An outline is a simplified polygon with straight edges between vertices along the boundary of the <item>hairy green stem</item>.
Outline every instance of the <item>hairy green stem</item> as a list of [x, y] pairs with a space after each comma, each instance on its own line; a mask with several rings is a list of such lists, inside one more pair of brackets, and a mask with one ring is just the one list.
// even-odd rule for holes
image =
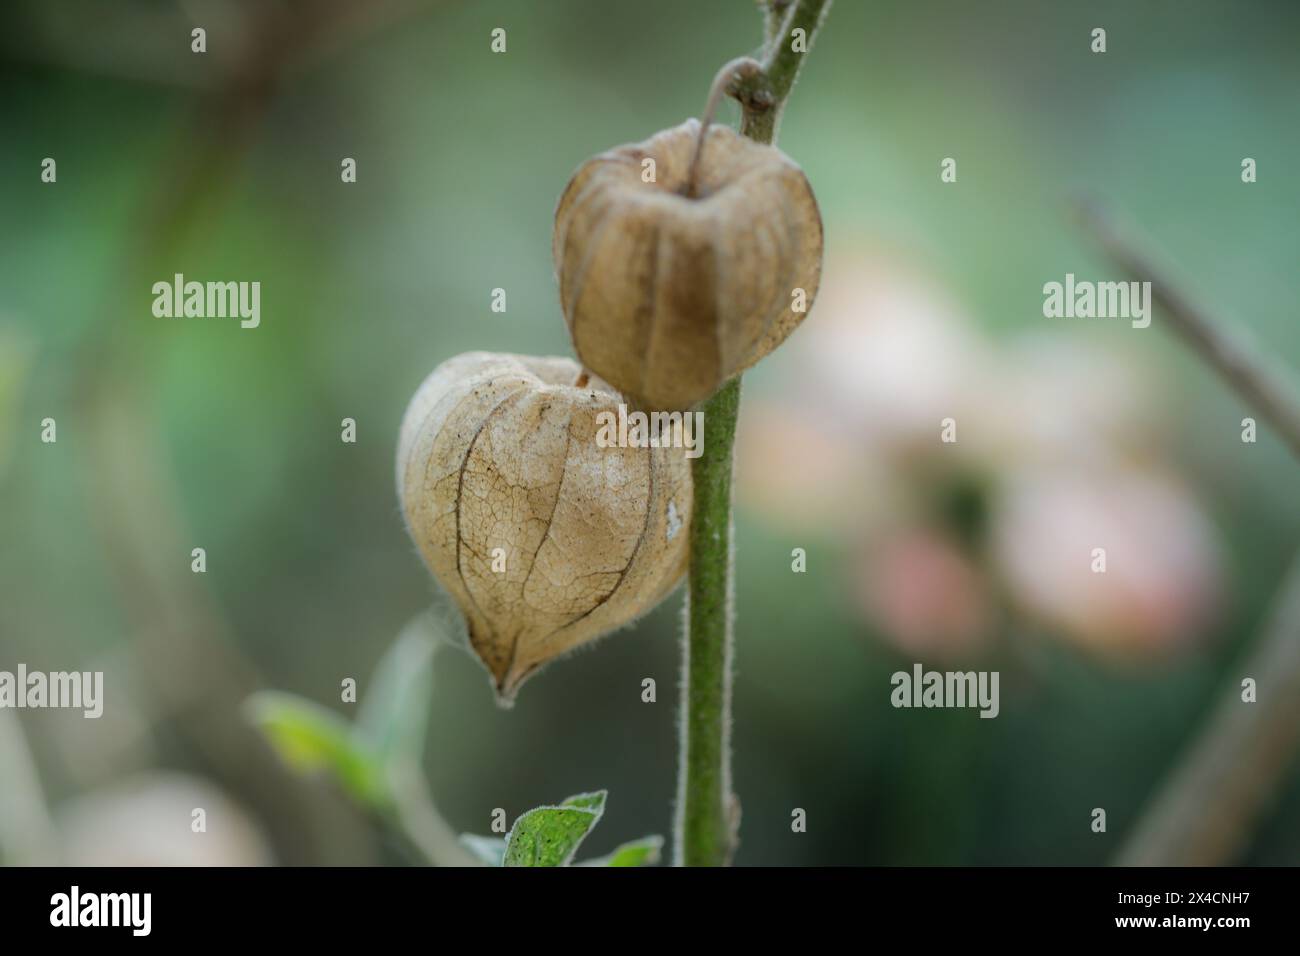
[[731, 789], [730, 744], [733, 585], [731, 532], [733, 449], [740, 394], [740, 377], [735, 377], [702, 405], [708, 436], [702, 444], [702, 455], [693, 462], [694, 501], [690, 543], [689, 595], [686, 608], [681, 766], [679, 770], [677, 865], [715, 866], [728, 864], [735, 841], [736, 809]]
[[[719, 866], [729, 864], [736, 844], [740, 808], [731, 788], [730, 741], [733, 640], [732, 481], [735, 430], [739, 412], [740, 380], [738, 375], [702, 404], [707, 435], [700, 457], [693, 462], [694, 505], [690, 534], [690, 568], [684, 644], [680, 766], [675, 833], [675, 864], [691, 866]], [[741, 133], [761, 143], [774, 144], [782, 110], [810, 44], [830, 5], [830, 0], [765, 0], [764, 9], [769, 42], [759, 70], [738, 68], [727, 90], [742, 106]], [[795, 30], [803, 29], [804, 46], [794, 42]]]
[[[751, 108], [743, 93], [738, 95], [743, 107], [741, 133], [761, 143], [775, 143], [784, 106], [800, 70], [806, 53], [811, 50], [813, 40], [831, 6], [831, 0], [799, 0], [789, 4], [780, 28], [771, 37], [763, 62], [763, 82], [758, 99], [759, 108]], [[775, 7], [780, 8], [779, 0], [773, 0]]]

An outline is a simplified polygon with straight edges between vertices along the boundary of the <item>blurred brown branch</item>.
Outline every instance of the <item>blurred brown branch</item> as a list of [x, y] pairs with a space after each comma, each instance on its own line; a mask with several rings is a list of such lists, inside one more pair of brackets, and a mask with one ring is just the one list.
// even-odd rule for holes
[[1246, 334], [1219, 321], [1182, 291], [1156, 263], [1154, 256], [1140, 251], [1136, 244], [1124, 236], [1103, 207], [1094, 202], [1079, 205], [1079, 220], [1111, 259], [1136, 279], [1151, 282], [1152, 299], [1162, 307], [1165, 320], [1196, 354], [1218, 373], [1246, 404], [1275, 428], [1296, 456], [1300, 459], [1300, 394], [1289, 376], [1258, 349]]
[[[1290, 767], [1300, 743], [1300, 553], [1275, 597], [1267, 625], [1238, 675], [1229, 682], [1206, 726], [1173, 770], [1131, 834], [1117, 861], [1120, 865], [1220, 865], [1232, 861], [1247, 845], [1252, 829]], [[1300, 396], [1289, 377], [1266, 358], [1243, 333], [1219, 321], [1176, 286], [1149, 256], [1123, 235], [1100, 204], [1090, 203], [1079, 206], [1080, 220], [1110, 258], [1136, 280], [1151, 282], [1152, 299], [1161, 306], [1166, 323], [1262, 418], [1271, 424], [1300, 458]], [[1242, 678], [1255, 679], [1257, 699], [1249, 703], [1242, 699]]]
[[[1273, 797], [1300, 744], [1300, 557], [1298, 553], [1273, 606], [1263, 635], [1222, 695], [1204, 730], [1166, 781], [1131, 835], [1117, 862], [1122, 865], [1221, 865], [1232, 861], [1246, 848], [1255, 822]], [[1256, 680], [1257, 702], [1243, 703], [1241, 677]]]
[[[201, 5], [117, 2], [109, 6], [94, 0], [53, 4], [41, 2], [27, 4], [14, 11], [9, 33], [0, 38], [0, 50], [13, 60], [127, 81], [218, 93], [269, 64], [264, 41], [275, 39], [276, 72], [283, 77], [311, 70], [342, 50], [354, 48], [365, 38], [429, 6], [431, 0], [382, 0], [360, 3], [349, 0], [215, 0]], [[220, 37], [210, 37], [209, 52], [197, 57], [190, 50], [190, 29], [200, 27], [220, 30]], [[267, 30], [268, 23], [283, 25], [284, 30]]]
[[[241, 653], [219, 604], [188, 567], [190, 549], [178, 490], [168, 465], [151, 391], [154, 360], [162, 344], [145, 324], [110, 311], [81, 345], [74, 379], [89, 438], [85, 493], [133, 639], [132, 648], [155, 712], [165, 714], [202, 759], [255, 805], [263, 816], [277, 821], [297, 862], [336, 862], [352, 831], [339, 801], [282, 770], [254, 731], [237, 720], [242, 700], [262, 682], [251, 662]], [[268, 113], [288, 71], [339, 47], [350, 30], [373, 27], [388, 12], [406, 12], [416, 7], [410, 0], [362, 5], [333, 0], [319, 3], [268, 3], [241, 6], [244, 45], [219, 71], [219, 82], [206, 92], [171, 154], [160, 165], [161, 186], [143, 195], [137, 239], [127, 244], [105, 303], [136, 303], [165, 258], [176, 254], [203, 221], [200, 209], [219, 200]], [[188, 46], [188, 29], [176, 40]]]

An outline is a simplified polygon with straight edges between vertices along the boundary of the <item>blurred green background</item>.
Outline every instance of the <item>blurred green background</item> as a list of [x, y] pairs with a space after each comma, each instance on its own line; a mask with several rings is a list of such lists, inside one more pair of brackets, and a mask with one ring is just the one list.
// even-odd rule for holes
[[[1100, 194], [1158, 244], [1198, 297], [1300, 366], [1297, 320], [1299, 7], [1286, 2], [987, 3], [839, 0], [788, 105], [779, 145], [804, 167], [822, 205], [828, 245], [823, 297], [792, 341], [746, 378], [737, 520], [736, 788], [744, 808], [740, 865], [1105, 863], [1251, 645], [1300, 534], [1296, 464], [1263, 425], [1257, 445], [1240, 442], [1241, 405], [1169, 335], [1118, 321], [1043, 319], [1042, 284], [1065, 277], [1117, 278], [1066, 215], [1070, 196]], [[470, 349], [569, 355], [549, 254], [554, 201], [586, 157], [697, 116], [718, 65], [759, 45], [762, 25], [752, 0], [302, 3], [9, 2], [0, 42], [0, 668], [106, 670], [105, 718], [43, 710], [20, 715], [33, 768], [0, 767], [4, 786], [34, 792], [68, 840], [70, 810], [164, 770], [201, 779], [238, 803], [258, 834], [220, 860], [296, 863], [401, 862], [391, 839], [324, 783], [295, 780], [248, 727], [238, 705], [255, 688], [283, 688], [336, 708], [344, 676], [361, 683], [406, 621], [433, 600], [430, 581], [402, 527], [392, 476], [398, 420], [419, 382], [441, 360]], [[477, 663], [459, 654], [439, 657], [426, 763], [437, 805], [456, 829], [486, 833], [493, 807], [508, 813], [605, 786], [611, 803], [590, 851], [669, 827], [675, 787], [679, 592], [640, 624], [552, 667], [501, 712]], [[1102, 519], [1128, 527], [1165, 604], [1102, 597], [1025, 578], [1050, 562], [1020, 538], [1043, 500], [1060, 513], [1084, 473]], [[1001, 715], [892, 709], [888, 676], [917, 662], [1001, 670]], [[153, 318], [150, 285], [172, 276], [262, 282], [262, 324]], [[1300, 784], [1293, 769], [1241, 860], [1275, 865], [1300, 860]], [[1105, 513], [1135, 474], [1154, 475], [1171, 512], [1143, 526], [1149, 499]], [[1007, 382], [1039, 374], [1036, 336], [1073, 359], [1075, 374], [1008, 390]], [[1133, 390], [1085, 442], [1071, 415], [1122, 394], [1111, 376], [1123, 365]], [[934, 452], [942, 415], [958, 417], [960, 458]], [[910, 364], [889, 360], [901, 329], [928, 329]], [[895, 426], [918, 407], [928, 446]], [[166, 813], [142, 806], [135, 826], [165, 829]], [[1035, 489], [1067, 487], [1018, 506], [1027, 471]], [[207, 549], [207, 575], [190, 574], [190, 548]], [[942, 158], [957, 158], [958, 183], [939, 183]], [[1091, 808], [1107, 808], [1108, 834], [1090, 832]], [[189, 52], [194, 25], [207, 28], [207, 54]], [[1089, 52], [1092, 27], [1108, 30], [1108, 52]], [[658, 680], [658, 704], [640, 702], [642, 678]], [[340, 183], [341, 158], [357, 159], [358, 182]], [[338, 440], [343, 417], [358, 421], [356, 445]], [[57, 159], [58, 184], [39, 182], [45, 156]], [[791, 573], [793, 547], [808, 549], [808, 573]], [[1259, 182], [1240, 182], [1244, 156], [1258, 160]], [[489, 33], [506, 28], [508, 53], [490, 53]], [[57, 419], [57, 444], [39, 442], [44, 417]], [[791, 833], [792, 808], [807, 810], [808, 833]], [[508, 312], [489, 310], [494, 287], [507, 289]]]

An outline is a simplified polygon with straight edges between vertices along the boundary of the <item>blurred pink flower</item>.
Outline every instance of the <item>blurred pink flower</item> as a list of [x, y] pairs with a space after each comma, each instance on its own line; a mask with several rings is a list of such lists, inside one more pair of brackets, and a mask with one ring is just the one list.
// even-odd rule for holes
[[1026, 463], [1089, 464], [1146, 454], [1161, 426], [1156, 410], [1161, 406], [1151, 398], [1157, 389], [1150, 370], [1139, 369], [1127, 354], [1072, 336], [1036, 333], [1015, 338], [997, 354], [997, 367], [981, 391], [973, 427], [967, 430], [981, 458], [996, 468], [1019, 467]]
[[780, 401], [764, 401], [760, 393], [747, 397], [739, 425], [737, 491], [739, 503], [776, 528], [830, 530], [839, 537], [869, 533], [907, 507], [910, 490], [899, 460], [937, 449], [942, 420], [969, 403], [962, 396], [981, 381], [986, 351], [964, 316], [930, 279], [881, 256], [865, 252], [832, 260], [811, 317], [786, 346], [790, 359]]
[[845, 527], [846, 512], [863, 499], [861, 450], [808, 409], [797, 404], [789, 408], [756, 397], [746, 402], [738, 425], [737, 444], [738, 504], [763, 517], [771, 526], [792, 530], [825, 530]]
[[[1188, 489], [1162, 469], [1164, 419], [1154, 376], [1128, 354], [1080, 331], [1036, 331], [993, 343], [934, 280], [890, 255], [862, 245], [830, 262], [812, 315], [786, 347], [790, 358], [780, 404], [747, 401], [739, 441], [738, 499], [771, 524], [791, 529], [817, 528], [865, 556], [851, 574], [856, 606], [891, 640], [911, 652], [957, 653], [982, 647], [997, 608], [1007, 600], [1072, 641], [1093, 650], [1137, 655], [1176, 648], [1204, 629], [1221, 587], [1215, 532]], [[970, 488], [984, 509], [983, 538], [950, 537], [947, 485]], [[1107, 549], [1107, 573], [1091, 573], [1092, 548]], [[954, 419], [957, 442], [940, 441], [944, 421]]]
[[[1007, 482], [993, 509], [992, 550], [1001, 574], [1016, 603], [1033, 617], [1093, 650], [1123, 655], [1159, 653], [1183, 646], [1204, 630], [1219, 599], [1219, 562], [1212, 528], [1184, 487], [1170, 477], [1126, 468], [1027, 470]], [[1105, 573], [1093, 571], [1095, 548], [1104, 548]]]
[[988, 350], [967, 314], [929, 278], [877, 253], [832, 259], [812, 314], [791, 342], [800, 383], [789, 391], [815, 408], [820, 415], [849, 429], [876, 454], [936, 446], [943, 418], [960, 415], [971, 394], [987, 384]]
[[855, 596], [858, 607], [901, 651], [927, 660], [960, 657], [983, 649], [993, 616], [982, 574], [952, 541], [934, 531], [911, 529], [881, 539], [869, 547], [856, 571]]

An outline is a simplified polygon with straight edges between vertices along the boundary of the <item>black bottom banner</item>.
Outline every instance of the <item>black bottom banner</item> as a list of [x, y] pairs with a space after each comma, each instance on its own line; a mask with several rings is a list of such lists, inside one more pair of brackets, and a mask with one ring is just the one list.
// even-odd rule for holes
[[1145, 940], [1205, 938], [1230, 945], [1244, 934], [1278, 935], [1294, 924], [1295, 869], [736, 869], [719, 871], [643, 869], [617, 874], [605, 869], [572, 868], [561, 874], [509, 874], [493, 869], [12, 869], [0, 870], [0, 913], [7, 942], [75, 935], [79, 944], [110, 940], [221, 943], [273, 941], [366, 944], [414, 935], [434, 946], [447, 933], [460, 944], [464, 934], [526, 934], [529, 944], [635, 937], [648, 941], [685, 938], [664, 935], [689, 928], [690, 936], [737, 942], [755, 934], [772, 943], [771, 932], [814, 943], [828, 932], [888, 936], [923, 926], [927, 941], [977, 932], [983, 942], [1104, 936]]

